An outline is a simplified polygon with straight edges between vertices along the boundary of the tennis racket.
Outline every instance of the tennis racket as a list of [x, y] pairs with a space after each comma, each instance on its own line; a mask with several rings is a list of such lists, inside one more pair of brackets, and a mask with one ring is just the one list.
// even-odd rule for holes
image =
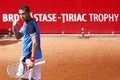
[[[27, 66], [24, 62], [16, 61], [17, 62], [10, 63], [7, 67], [7, 71], [8, 75], [14, 78], [19, 78], [24, 75], [27, 71]], [[34, 64], [34, 66], [46, 63], [48, 61], [43, 60], [45, 61], [41, 61]]]

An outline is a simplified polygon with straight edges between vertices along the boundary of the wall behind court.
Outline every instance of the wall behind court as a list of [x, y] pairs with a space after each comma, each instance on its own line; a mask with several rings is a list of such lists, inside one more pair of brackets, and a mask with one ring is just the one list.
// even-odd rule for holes
[[[120, 3], [119, 0], [108, 0], [110, 1], [104, 0], [98, 0], [94, 1], [88, 0], [59, 0], [61, 1], [53, 0], [33, 0], [14, 0], [16, 1], [10, 0], [5, 0], [1, 2], [0, 9], [0, 33], [8, 33], [8, 29], [10, 28], [11, 30], [12, 21], [15, 20], [19, 20], [18, 10], [19, 6], [23, 5], [25, 4], [30, 6], [31, 10], [31, 15], [38, 23], [40, 27], [41, 33], [56, 33], [61, 33], [63, 32], [69, 34], [76, 34], [81, 33], [81, 28], [84, 28], [85, 33], [88, 33], [109, 34], [113, 32], [116, 33], [120, 33], [120, 6], [119, 8]], [[20, 29], [20, 26], [21, 28], [23, 22], [20, 19], [19, 24], [21, 24], [17, 27]]]

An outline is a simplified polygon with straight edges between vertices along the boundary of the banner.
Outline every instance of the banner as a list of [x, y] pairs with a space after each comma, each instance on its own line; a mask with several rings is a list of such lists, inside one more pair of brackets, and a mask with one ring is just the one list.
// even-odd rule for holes
[[120, 33], [120, 8], [119, 6], [120, 2], [117, 0], [103, 1], [99, 0], [95, 1], [81, 0], [70, 0], [72, 1], [66, 0], [57, 1], [51, 0], [48, 1], [44, 0], [37, 0], [33, 1], [27, 0], [16, 0], [14, 1], [10, 0], [8, 1], [4, 1], [0, 3], [1, 4], [0, 7], [1, 12], [0, 13], [0, 33], [8, 33], [8, 31], [12, 31], [11, 29], [13, 20], [15, 20], [19, 21], [19, 24], [18, 29], [20, 29], [23, 23], [23, 21], [21, 21], [18, 12], [19, 6], [23, 5], [27, 5], [30, 7], [31, 11], [31, 17], [35, 19], [37, 21], [40, 28], [41, 33], [48, 33], [54, 34], [63, 33], [63, 32], [67, 34], [79, 34], [83, 31], [81, 30], [84, 29], [84, 32], [94, 34], [92, 33], [101, 34], [107, 34], [116, 33], [114, 34]]

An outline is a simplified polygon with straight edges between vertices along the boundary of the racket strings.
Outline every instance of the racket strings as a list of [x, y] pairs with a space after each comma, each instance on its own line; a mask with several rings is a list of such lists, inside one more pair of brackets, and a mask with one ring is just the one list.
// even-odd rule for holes
[[10, 76], [14, 77], [15, 76], [18, 69], [18, 67], [19, 63], [17, 62], [14, 63], [9, 65], [8, 66], [7, 71]]

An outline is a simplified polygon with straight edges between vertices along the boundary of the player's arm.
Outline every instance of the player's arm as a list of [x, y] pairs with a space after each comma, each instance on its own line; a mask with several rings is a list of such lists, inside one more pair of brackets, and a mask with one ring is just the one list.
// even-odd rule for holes
[[35, 60], [38, 47], [38, 43], [37, 38], [38, 37], [36, 33], [36, 30], [34, 25], [30, 25], [27, 31], [27, 32], [30, 36], [32, 41], [32, 51], [29, 65], [29, 69], [34, 67], [34, 60]]
[[15, 36], [16, 39], [20, 39], [22, 36], [22, 30], [18, 31], [17, 27], [18, 23], [18, 21], [14, 21], [12, 25], [13, 32]]
[[32, 43], [32, 53], [30, 58], [29, 69], [34, 67], [34, 62], [36, 55], [38, 47], [37, 36], [33, 36], [31, 37]]
[[32, 41], [32, 52], [31, 57], [36, 57], [37, 49], [38, 49], [38, 45], [37, 36], [33, 36], [31, 37]]

